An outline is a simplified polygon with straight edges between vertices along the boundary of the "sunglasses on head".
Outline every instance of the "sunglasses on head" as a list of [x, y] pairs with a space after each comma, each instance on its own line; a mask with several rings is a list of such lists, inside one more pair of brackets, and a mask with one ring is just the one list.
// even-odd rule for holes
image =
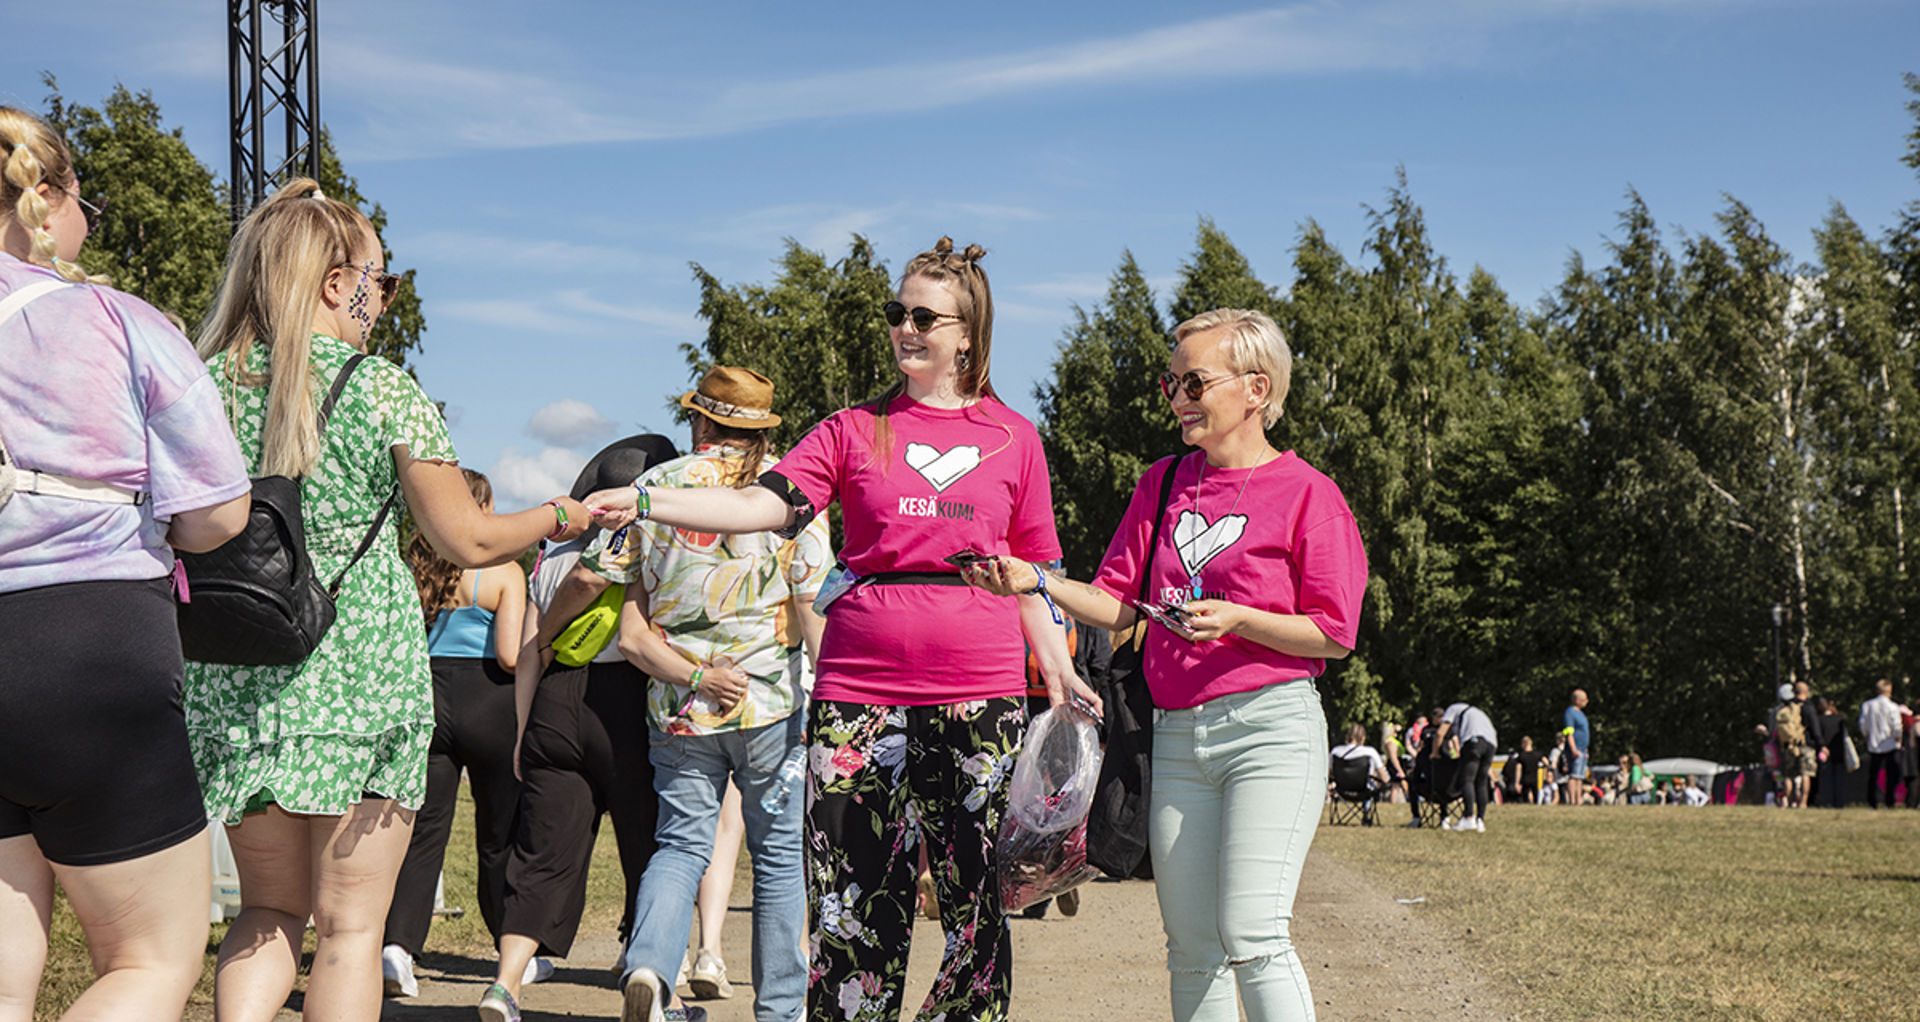
[[1171, 402], [1177, 391], [1183, 390], [1190, 400], [1199, 400], [1206, 391], [1216, 384], [1239, 377], [1260, 374], [1256, 371], [1246, 371], [1219, 376], [1207, 377], [1192, 370], [1178, 377], [1170, 371], [1163, 372], [1159, 378], [1159, 384], [1165, 398]]
[[883, 305], [883, 314], [889, 327], [898, 327], [910, 317], [915, 330], [923, 333], [929, 331], [941, 320], [962, 321], [962, 316], [939, 313], [925, 307], [918, 307], [908, 310], [900, 301], [889, 301]]
[[343, 264], [340, 268], [349, 268], [358, 270], [362, 279], [371, 281], [377, 285], [380, 291], [383, 305], [391, 304], [394, 300], [403, 277], [385, 270], [375, 271], [370, 263], [363, 266], [351, 264]]

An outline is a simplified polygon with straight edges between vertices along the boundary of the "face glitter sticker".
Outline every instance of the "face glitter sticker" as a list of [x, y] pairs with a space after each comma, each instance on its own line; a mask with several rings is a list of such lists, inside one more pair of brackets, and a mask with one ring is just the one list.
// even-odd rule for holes
[[374, 322], [368, 308], [370, 303], [369, 292], [367, 284], [374, 265], [370, 262], [361, 268], [360, 279], [348, 306], [349, 315], [361, 325], [362, 338], [369, 336]]

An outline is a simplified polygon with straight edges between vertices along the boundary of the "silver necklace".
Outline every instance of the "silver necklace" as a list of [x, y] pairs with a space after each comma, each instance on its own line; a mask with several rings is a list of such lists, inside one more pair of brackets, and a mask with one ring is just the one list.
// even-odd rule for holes
[[[1264, 456], [1261, 461], [1250, 468], [1226, 515], [1216, 521], [1231, 517], [1237, 510], [1237, 506], [1247, 487], [1254, 473], [1272, 459]], [[1205, 522], [1204, 512], [1201, 508], [1206, 460], [1203, 456], [1199, 466], [1199, 477], [1196, 483], [1195, 502], [1195, 510], [1199, 512]], [[1197, 570], [1191, 574], [1189, 587], [1192, 599], [1198, 600], [1203, 598], [1201, 571]]]

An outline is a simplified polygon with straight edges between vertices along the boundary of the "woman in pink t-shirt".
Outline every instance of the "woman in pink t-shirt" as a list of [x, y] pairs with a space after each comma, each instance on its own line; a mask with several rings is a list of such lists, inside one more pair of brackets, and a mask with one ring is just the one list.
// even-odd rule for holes
[[1352, 649], [1368, 571], [1353, 516], [1336, 485], [1293, 453], [1273, 449], [1264, 432], [1280, 417], [1292, 359], [1279, 328], [1264, 313], [1216, 309], [1181, 323], [1163, 388], [1179, 420], [1182, 439], [1200, 452], [1158, 462], [1141, 479], [1094, 582], [1087, 586], [1006, 557], [969, 571], [970, 578], [993, 592], [1023, 594], [1043, 589], [1082, 622], [1114, 629], [1132, 628], [1139, 600], [1158, 614], [1145, 644], [1145, 673], [1156, 705], [1166, 711], [1154, 731], [1149, 843], [1168, 946], [1174, 1019], [1234, 1020], [1241, 997], [1252, 1019], [1311, 1019], [1312, 999], [1288, 934], [1293, 898], [1326, 787], [1329, 750], [1325, 718], [1312, 679]]
[[[755, 488], [602, 491], [587, 499], [604, 524], [617, 527], [637, 513], [670, 525], [714, 533], [796, 528], [837, 500], [844, 514], [843, 589], [830, 576], [821, 601], [831, 600], [809, 721], [810, 788], [807, 828], [812, 930], [808, 1015], [817, 1020], [895, 1018], [900, 1010], [916, 897], [916, 868], [924, 836], [948, 938], [940, 971], [920, 1017], [1007, 1018], [1011, 987], [1011, 943], [992, 878], [993, 849], [1013, 760], [1026, 723], [1024, 649], [1031, 642], [1055, 703], [1073, 691], [1094, 698], [1077, 677], [1051, 607], [1037, 594], [1012, 603], [967, 586], [946, 557], [964, 551], [1046, 562], [1060, 557], [1044, 455], [1034, 426], [999, 401], [989, 381], [993, 302], [977, 245], [957, 253], [944, 238], [906, 265], [896, 299], [884, 308], [900, 378], [877, 399], [821, 421]], [[622, 979], [629, 1018], [643, 1019], [672, 996], [664, 977], [638, 967]]]

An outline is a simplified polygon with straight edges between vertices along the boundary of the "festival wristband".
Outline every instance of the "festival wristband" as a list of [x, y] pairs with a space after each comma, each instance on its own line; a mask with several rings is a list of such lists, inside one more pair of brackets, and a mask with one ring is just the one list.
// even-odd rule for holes
[[554, 529], [546, 538], [550, 540], [557, 540], [564, 534], [569, 522], [568, 516], [564, 508], [558, 500], [546, 502], [545, 506], [553, 507], [556, 518], [556, 525]]
[[691, 711], [694, 701], [700, 697], [699, 686], [704, 674], [704, 666], [696, 666], [690, 676], [688, 684], [691, 690], [687, 699], [681, 708], [678, 715], [685, 716]]
[[647, 520], [650, 515], [650, 497], [647, 489], [636, 481], [633, 485], [636, 495], [636, 517], [640, 520]]
[[1052, 599], [1048, 591], [1045, 572], [1038, 563], [1034, 563], [1030, 565], [1036, 571], [1036, 586], [1022, 595], [1040, 595], [1051, 613], [1053, 622], [1057, 625], [1065, 625], [1061, 612]]

